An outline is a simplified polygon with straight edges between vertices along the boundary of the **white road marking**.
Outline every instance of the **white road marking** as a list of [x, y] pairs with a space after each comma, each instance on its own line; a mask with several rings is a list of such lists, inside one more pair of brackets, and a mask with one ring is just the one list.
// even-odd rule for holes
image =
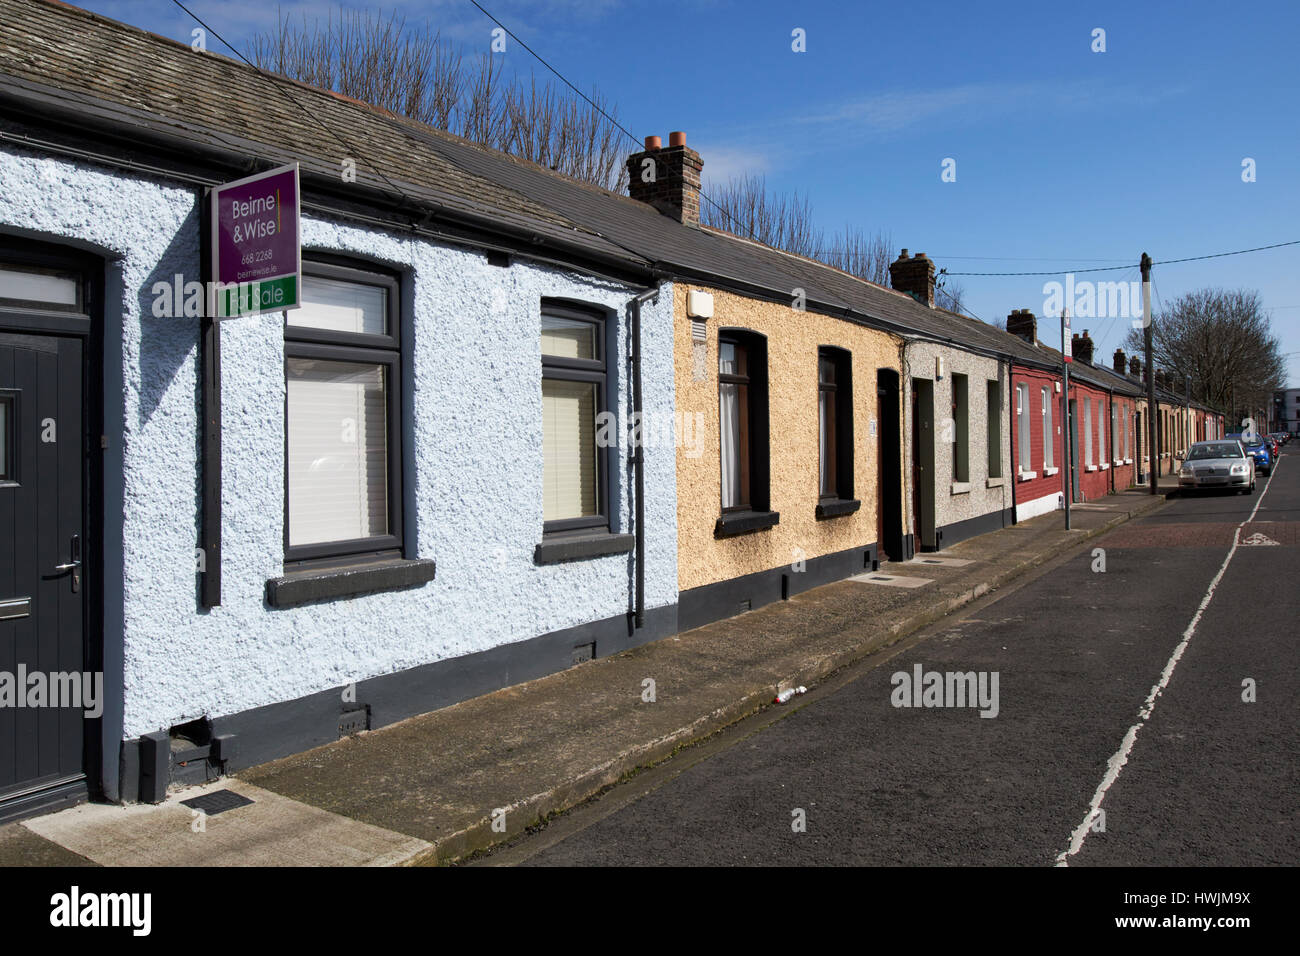
[[1169, 683], [1173, 673], [1211, 600], [1239, 545], [1242, 528], [1253, 520], [1271, 484], [1272, 477], [1277, 472], [1274, 468], [1248, 517], [1236, 527], [1232, 546], [1215, 576], [1210, 583], [1204, 597], [1162, 672], [1160, 679], [1153, 687], [1139, 712], [1139, 720], [1127, 730], [1119, 749], [1107, 762], [1107, 771], [1095, 792], [1084, 820], [1073, 832], [1069, 847], [1057, 856], [1056, 865], [1062, 867], [1068, 866], [1068, 859], [1079, 852], [1098, 815], [1099, 810], [1107, 792], [1117, 779], [1135, 743], [1139, 729], [1151, 716], [1157, 699]]

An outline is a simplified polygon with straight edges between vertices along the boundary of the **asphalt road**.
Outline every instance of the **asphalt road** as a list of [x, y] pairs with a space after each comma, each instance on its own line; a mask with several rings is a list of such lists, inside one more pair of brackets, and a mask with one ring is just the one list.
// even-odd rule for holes
[[[1300, 864], [1296, 808], [1300, 803], [1300, 747], [1296, 736], [1300, 681], [1296, 596], [1300, 573], [1300, 445], [1253, 494], [1182, 498], [1097, 540], [1039, 577], [942, 625], [885, 661], [781, 716], [769, 718], [694, 761], [639, 784], [636, 779], [525, 840], [498, 861], [534, 865], [1057, 865]], [[927, 671], [998, 674], [997, 716], [982, 718], [978, 707], [895, 707], [893, 674], [911, 674], [918, 663]], [[1253, 681], [1255, 702], [1242, 700], [1246, 680]], [[1099, 572], [1096, 548], [1104, 549], [1105, 570]]]

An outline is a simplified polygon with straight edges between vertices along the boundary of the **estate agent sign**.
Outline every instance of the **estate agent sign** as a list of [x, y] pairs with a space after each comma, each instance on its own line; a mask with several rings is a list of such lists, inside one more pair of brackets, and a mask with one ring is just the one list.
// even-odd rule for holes
[[213, 314], [218, 318], [253, 315], [299, 307], [301, 279], [299, 179], [298, 164], [294, 163], [214, 188], [211, 193], [211, 277], [215, 281]]

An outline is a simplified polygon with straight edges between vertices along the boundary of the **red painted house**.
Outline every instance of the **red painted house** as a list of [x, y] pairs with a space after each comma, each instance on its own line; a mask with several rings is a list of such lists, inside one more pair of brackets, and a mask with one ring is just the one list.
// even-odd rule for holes
[[1020, 360], [1013, 358], [1011, 369], [1010, 433], [1012, 446], [1012, 473], [1015, 477], [1014, 494], [1016, 521], [1023, 521], [1062, 507], [1065, 488], [1064, 463], [1062, 393], [1059, 353], [1040, 344], [1036, 338], [1037, 318], [1030, 310], [1015, 310], [1007, 318], [1007, 331], [1041, 354], [1041, 362], [1035, 362], [1027, 352]]

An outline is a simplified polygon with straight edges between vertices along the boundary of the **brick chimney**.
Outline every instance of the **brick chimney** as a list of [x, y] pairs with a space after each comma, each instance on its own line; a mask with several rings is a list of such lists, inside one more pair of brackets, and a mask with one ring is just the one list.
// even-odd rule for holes
[[1142, 379], [1142, 361], [1136, 356], [1132, 356], [1129, 362], [1129, 374], [1135, 378]]
[[898, 259], [890, 265], [890, 277], [892, 289], [909, 294], [918, 301], [933, 309], [935, 303], [935, 283], [936, 275], [934, 263], [921, 252], [914, 257], [909, 257], [908, 250], [904, 247]]
[[1015, 309], [1007, 316], [1006, 331], [1020, 338], [1032, 345], [1037, 345], [1036, 330], [1036, 315], [1029, 309]]
[[1077, 333], [1072, 335], [1072, 357], [1076, 360], [1090, 365], [1093, 364], [1093, 343], [1086, 328], [1081, 335]]
[[698, 152], [686, 146], [686, 133], [678, 131], [670, 133], [670, 145], [666, 148], [662, 148], [659, 136], [646, 137], [644, 150], [631, 155], [627, 161], [630, 195], [635, 199], [651, 205], [665, 215], [685, 224], [698, 225], [700, 217], [700, 200], [702, 160]]
[[1117, 348], [1113, 357], [1113, 370], [1118, 374], [1124, 376], [1127, 366], [1126, 355], [1122, 349]]

